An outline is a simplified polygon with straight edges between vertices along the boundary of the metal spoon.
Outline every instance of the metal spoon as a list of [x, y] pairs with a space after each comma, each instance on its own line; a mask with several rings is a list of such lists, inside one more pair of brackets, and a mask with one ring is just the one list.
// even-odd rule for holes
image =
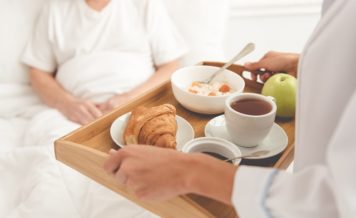
[[244, 57], [248, 54], [254, 51], [255, 47], [254, 43], [248, 43], [241, 51], [228, 62], [220, 68], [220, 69], [215, 72], [208, 78], [202, 81], [199, 82], [203, 83], [210, 84], [213, 79], [219, 74], [229, 67], [237, 61]]
[[239, 156], [228, 159], [223, 160], [227, 162], [232, 161], [238, 159], [244, 158], [247, 157], [259, 157], [267, 154], [271, 151], [265, 150], [258, 150], [260, 151], [256, 151], [249, 154]]

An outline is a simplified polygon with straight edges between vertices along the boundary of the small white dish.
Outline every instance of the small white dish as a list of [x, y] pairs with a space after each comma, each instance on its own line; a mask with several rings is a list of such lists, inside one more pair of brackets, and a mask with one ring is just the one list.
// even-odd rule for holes
[[[221, 138], [211, 137], [200, 137], [202, 138], [197, 138], [193, 139], [186, 143], [183, 147], [182, 152], [187, 153], [204, 153], [208, 155], [212, 155], [211, 152], [215, 155], [219, 155], [222, 157], [220, 158], [229, 159], [236, 157], [241, 156], [241, 152], [239, 148], [234, 144], [226, 140]], [[241, 162], [241, 159], [234, 159], [236, 160], [232, 160], [232, 164], [237, 165]]]
[[[176, 150], [181, 151], [184, 144], [185, 144], [189, 141], [194, 138], [194, 130], [188, 121], [187, 121], [183, 118], [179, 116], [176, 116], [177, 124], [177, 133], [176, 137], [177, 141], [177, 145]], [[123, 134], [131, 113], [132, 112], [130, 112], [121, 116], [114, 120], [111, 126], [110, 130], [110, 134], [113, 141], [120, 147], [126, 146], [123, 138]]]
[[[243, 156], [244, 155], [250, 154], [256, 151], [262, 150], [266, 150], [270, 151], [268, 154], [257, 157], [247, 157], [244, 159], [262, 159], [272, 157], [284, 151], [288, 144], [288, 137], [284, 130], [278, 124], [274, 123], [272, 128], [270, 132], [264, 140], [256, 146], [249, 148], [236, 145], [238, 146]], [[225, 139], [232, 142], [231, 138], [226, 128], [225, 117], [223, 114], [212, 119], [206, 124], [205, 129], [205, 137], [216, 137]]]

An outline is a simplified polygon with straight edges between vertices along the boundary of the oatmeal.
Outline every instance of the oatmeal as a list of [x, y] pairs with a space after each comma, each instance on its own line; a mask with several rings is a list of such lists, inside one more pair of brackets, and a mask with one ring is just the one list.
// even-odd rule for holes
[[188, 88], [188, 92], [195, 94], [206, 96], [221, 96], [229, 94], [233, 92], [233, 91], [230, 85], [226, 82], [219, 82], [217, 81], [210, 84], [207, 84], [194, 81]]

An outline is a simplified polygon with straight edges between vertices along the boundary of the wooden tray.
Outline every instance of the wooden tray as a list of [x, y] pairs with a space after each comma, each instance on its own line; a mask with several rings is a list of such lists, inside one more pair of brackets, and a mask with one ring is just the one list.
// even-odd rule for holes
[[[194, 195], [180, 196], [166, 202], [160, 203], [145, 202], [138, 199], [134, 196], [124, 187], [116, 182], [112, 177], [105, 173], [102, 167], [104, 162], [108, 157], [108, 151], [112, 148], [117, 148], [110, 136], [109, 130], [112, 123], [116, 118], [130, 111], [139, 105], [154, 106], [165, 103], [169, 103], [177, 107], [177, 114], [189, 121], [194, 128], [196, 137], [204, 136], [204, 128], [206, 123], [215, 116], [197, 114], [184, 109], [175, 99], [172, 93], [170, 81], [169, 81], [151, 90], [146, 94], [138, 97], [126, 105], [115, 110], [109, 114], [59, 139], [55, 143], [55, 149], [56, 159], [73, 168], [92, 179], [152, 212], [162, 217], [181, 218], [233, 217], [237, 217], [235, 211], [232, 207], [216, 201], [200, 196]], [[278, 168], [286, 168], [292, 162], [294, 147], [294, 120], [277, 120], [277, 122], [287, 133], [289, 140], [288, 148], [281, 154], [275, 157], [257, 161], [242, 161], [243, 164], [266, 166], [272, 166]], [[246, 83], [245, 92], [260, 92], [262, 85], [245, 79]], [[241, 75], [244, 70], [242, 66], [232, 65], [229, 69]], [[203, 65], [222, 66], [223, 63], [209, 62], [204, 62]]]

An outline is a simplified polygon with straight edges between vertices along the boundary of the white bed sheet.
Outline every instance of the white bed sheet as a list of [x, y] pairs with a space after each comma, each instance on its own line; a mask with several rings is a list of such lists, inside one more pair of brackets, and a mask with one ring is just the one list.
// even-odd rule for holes
[[14, 117], [16, 118], [0, 118], [0, 149], [1, 151], [10, 150], [14, 148], [21, 147], [23, 146], [22, 140], [25, 132], [26, 126], [28, 122], [28, 119]]
[[104, 217], [108, 218], [115, 217], [155, 217], [154, 215], [132, 203], [122, 197], [89, 179], [55, 160], [51, 148], [44, 146], [30, 147], [13, 149], [0, 153], [0, 171], [1, 175], [0, 186], [0, 217], [7, 218], [45, 218], [49, 217], [60, 218], [66, 217], [71, 218], [90, 217], [94, 218]]
[[[67, 131], [64, 127], [58, 132], [46, 132], [40, 131], [48, 128], [48, 121], [61, 115], [53, 110], [43, 110], [31, 119], [15, 117], [11, 118], [0, 118], [0, 218], [45, 218], [49, 217], [60, 218], [102, 218], [121, 217], [125, 218], [138, 217], [157, 217], [144, 209], [125, 199], [119, 195], [100, 185], [63, 164], [54, 159], [53, 144], [49, 142], [61, 131]], [[35, 144], [37, 136], [43, 136], [44, 133], [51, 137], [47, 140], [38, 140], [39, 144]], [[57, 120], [50, 123], [57, 126], [64, 121]], [[4, 101], [0, 97], [0, 107]], [[69, 126], [68, 130], [74, 126]]]

